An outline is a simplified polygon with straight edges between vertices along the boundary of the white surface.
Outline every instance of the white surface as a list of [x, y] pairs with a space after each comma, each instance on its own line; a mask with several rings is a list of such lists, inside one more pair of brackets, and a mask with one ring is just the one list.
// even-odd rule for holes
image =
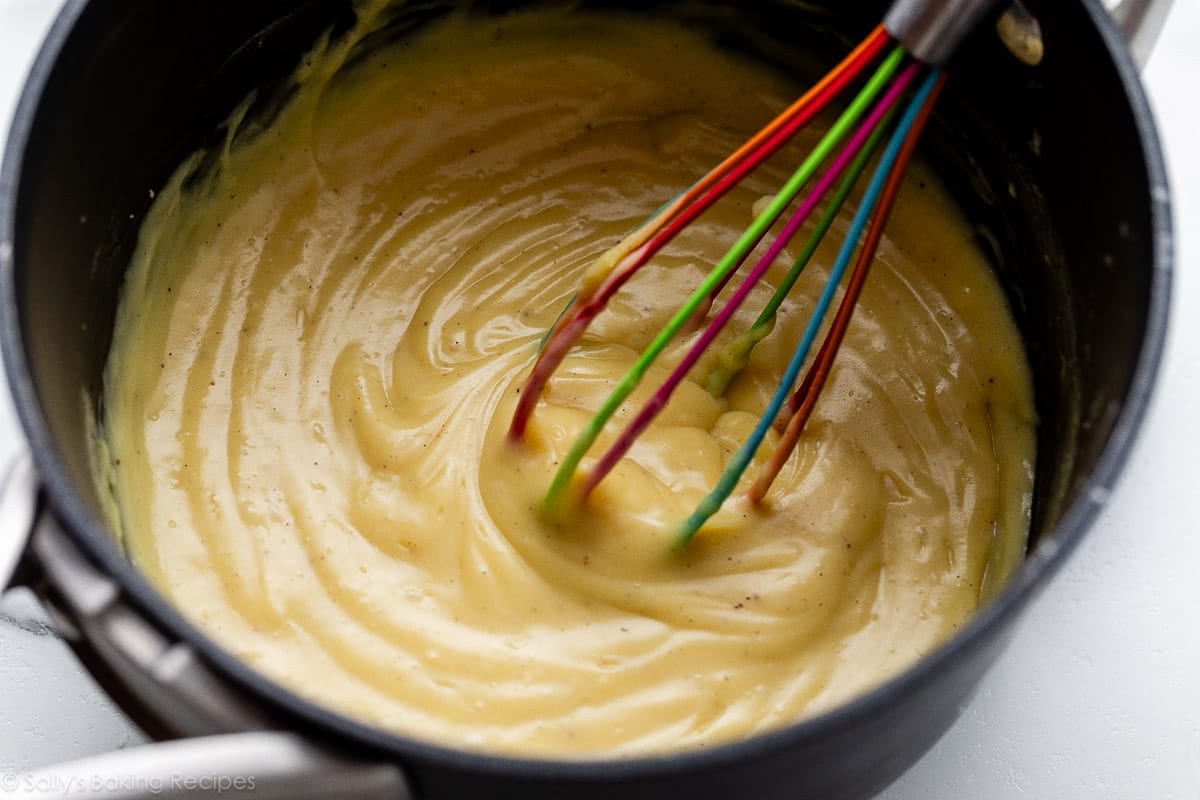
[[[1195, 100], [1200, 64], [1200, 2], [1177, 0], [1146, 76], [1166, 147], [1175, 197], [1179, 256], [1172, 331], [1156, 402], [1127, 474], [1095, 528], [1063, 572], [1035, 604], [1005, 657], [998, 662], [965, 715], [932, 752], [879, 800], [1010, 800], [1017, 797], [1101, 800], [1193, 800], [1200, 797], [1200, 605], [1200, 525], [1190, 506], [1196, 495], [1190, 459], [1200, 451], [1200, 418], [1194, 412], [1194, 398], [1200, 395], [1200, 233], [1186, 221], [1200, 219], [1200, 108]], [[0, 619], [0, 773], [122, 746], [141, 737], [98, 691], [60, 643], [35, 624], [12, 626], [11, 617], [28, 617], [30, 605], [9, 596], [1, 607], [11, 620]], [[0, 125], [5, 131], [23, 75], [59, 0], [0, 0]], [[6, 391], [0, 386], [0, 464], [17, 444]]]

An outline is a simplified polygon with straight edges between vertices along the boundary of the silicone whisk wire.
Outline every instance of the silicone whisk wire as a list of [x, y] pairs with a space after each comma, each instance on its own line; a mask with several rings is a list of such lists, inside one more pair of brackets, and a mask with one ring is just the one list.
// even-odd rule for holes
[[[708, 519], [712, 517], [732, 493], [788, 398], [809, 352], [861, 236], [870, 223], [869, 239], [863, 244], [861, 261], [871, 261], [905, 167], [943, 81], [942, 70], [934, 68], [923, 81], [907, 107], [887, 145], [850, 227], [824, 290], [820, 296], [801, 341], [796, 348], [777, 389], [752, 433], [730, 460], [715, 487], [679, 527], [677, 541], [681, 545], [690, 541]], [[890, 189], [885, 199], [884, 188]], [[774, 476], [767, 476], [768, 485]]]
[[[647, 347], [642, 355], [622, 378], [578, 435], [571, 448], [562, 461], [547, 493], [544, 504], [550, 511], [560, 506], [572, 477], [587, 452], [603, 430], [604, 425], [637, 386], [652, 363], [689, 319], [693, 318], [698, 307], [726, 274], [735, 269], [765, 235], [819, 168], [829, 157], [896, 73], [905, 57], [903, 48], [895, 48], [780, 191], [700, 284]], [[554, 344], [553, 337], [543, 352], [543, 357]], [[522, 395], [529, 391], [528, 384]]]
[[[628, 450], [639, 435], [666, 405], [676, 389], [748, 297], [751, 291], [838, 178], [846, 174], [838, 194], [842, 202], [864, 168], [869, 157], [882, 135], [885, 121], [916, 75], [919, 66], [914, 63], [909, 65], [893, 83], [826, 171], [734, 293], [689, 349], [686, 355], [585, 478], [580, 494], [584, 500]], [[836, 213], [837, 197], [827, 211], [824, 228], [818, 227], [797, 263], [802, 268]], [[649, 364], [659, 353], [648, 350], [642, 357]], [[783, 300], [777, 291], [774, 311]]]
[[544, 338], [533, 367], [523, 387], [509, 430], [509, 440], [521, 439], [546, 383], [574, 343], [615, 292], [644, 264], [683, 229], [777, 150], [826, 107], [885, 47], [890, 39], [882, 24], [822, 80], [745, 144], [676, 199], [662, 208], [598, 260], [584, 277], [581, 289]]
[[945, 82], [945, 72], [935, 76], [936, 82], [926, 102], [921, 106], [911, 132], [905, 140], [894, 167], [882, 192], [878, 207], [870, 224], [867, 236], [834, 319], [819, 351], [800, 386], [788, 401], [789, 422], [775, 449], [748, 492], [749, 501], [757, 502], [762, 499], [794, 449], [822, 391], [839, 348], [844, 338], [857, 301], [869, 273], [881, 237], [900, 187], [904, 173], [920, 135]]

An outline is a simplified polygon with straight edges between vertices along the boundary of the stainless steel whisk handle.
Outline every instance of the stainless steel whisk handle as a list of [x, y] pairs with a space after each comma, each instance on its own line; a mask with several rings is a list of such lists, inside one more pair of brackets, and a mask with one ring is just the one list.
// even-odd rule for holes
[[984, 16], [998, 5], [998, 0], [895, 0], [884, 20], [884, 26], [912, 55], [929, 64], [941, 65], [951, 57], [965, 37], [978, 26]]
[[[929, 64], [941, 65], [951, 57], [968, 33], [980, 23], [985, 15], [999, 4], [999, 0], [895, 0], [883, 22], [888, 32], [916, 57]], [[1171, 2], [1167, 0], [1110, 0], [1106, 4], [1128, 41], [1136, 63], [1143, 65], [1160, 30]]]

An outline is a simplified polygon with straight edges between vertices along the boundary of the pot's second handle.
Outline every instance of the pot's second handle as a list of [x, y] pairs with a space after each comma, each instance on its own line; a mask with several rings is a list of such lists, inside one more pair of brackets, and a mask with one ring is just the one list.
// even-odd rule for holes
[[194, 738], [139, 747], [58, 765], [23, 774], [0, 774], [0, 795], [28, 800], [44, 800], [74, 796], [94, 796], [112, 800], [228, 800], [239, 797], [257, 800], [326, 800], [345, 797], [360, 800], [408, 800], [411, 796], [404, 776], [396, 766], [356, 762], [334, 756], [293, 735], [277, 732], [250, 732]]
[[39, 496], [39, 485], [27, 452], [23, 452], [10, 464], [0, 466], [6, 468], [0, 481], [0, 594], [9, 587], [13, 574], [21, 560], [36, 519]]
[[1110, 11], [1114, 19], [1125, 35], [1135, 62], [1140, 68], [1144, 66], [1162, 29], [1172, 0], [1120, 0], [1114, 4], [1110, 4]]

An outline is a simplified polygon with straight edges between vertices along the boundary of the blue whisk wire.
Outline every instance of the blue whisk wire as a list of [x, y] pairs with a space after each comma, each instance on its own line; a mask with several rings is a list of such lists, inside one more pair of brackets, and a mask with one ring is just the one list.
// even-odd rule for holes
[[935, 68], [930, 70], [909, 102], [879, 161], [863, 199], [854, 217], [838, 255], [828, 281], [818, 300], [800, 343], [795, 349], [778, 387], [752, 433], [730, 460], [716, 485], [678, 529], [677, 545], [686, 545], [731, 495], [792, 391], [830, 307], [837, 289], [852, 258], [906, 138], [910, 135], [923, 107], [932, 94], [941, 74], [941, 69]]

